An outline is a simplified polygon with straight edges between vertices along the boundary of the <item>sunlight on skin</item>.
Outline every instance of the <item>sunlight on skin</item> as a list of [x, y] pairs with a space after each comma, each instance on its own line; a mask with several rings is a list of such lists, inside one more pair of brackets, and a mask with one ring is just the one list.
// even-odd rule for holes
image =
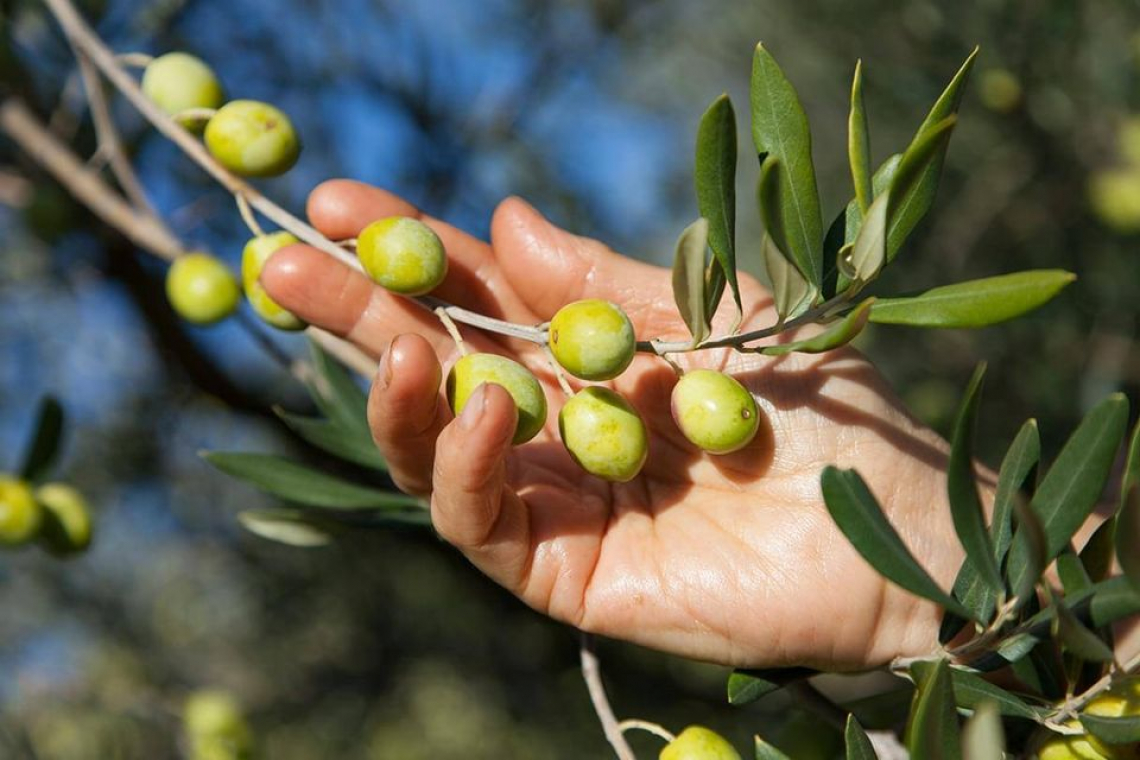
[[[373, 286], [364, 276], [301, 244], [281, 250], [266, 266], [262, 281], [273, 298], [302, 318], [353, 340], [378, 358], [401, 335], [383, 365], [369, 404], [371, 427], [399, 485], [414, 493], [431, 493], [433, 521], [441, 536], [458, 547], [478, 568], [537, 609], [583, 629], [695, 658], [735, 665], [799, 664], [855, 670], [935, 649], [938, 609], [888, 584], [857, 555], [831, 521], [821, 501], [818, 478], [825, 464], [858, 468], [914, 554], [944, 587], [950, 586], [962, 557], [945, 501], [946, 442], [911, 418], [874, 368], [854, 350], [771, 358], [718, 350], [683, 355], [681, 365], [728, 371], [757, 396], [763, 419], [756, 440], [739, 452], [714, 458], [684, 440], [670, 416], [669, 395], [676, 378], [665, 362], [640, 355], [623, 375], [608, 384], [637, 406], [651, 433], [649, 460], [642, 474], [628, 484], [608, 484], [576, 468], [557, 437], [556, 418], [563, 398], [544, 355], [533, 346], [464, 329], [471, 350], [510, 354], [537, 374], [551, 403], [548, 425], [530, 444], [509, 449], [515, 407], [503, 390], [488, 385], [471, 428], [451, 419], [438, 384], [458, 354], [434, 316]], [[436, 295], [468, 308], [529, 325], [548, 320], [563, 304], [583, 298], [605, 298], [625, 308], [639, 337], [683, 338], [686, 332], [673, 306], [669, 271], [616, 255], [599, 243], [565, 233], [519, 199], [507, 199], [494, 214], [491, 245], [422, 215], [446, 244], [452, 267]], [[348, 239], [377, 217], [419, 212], [386, 191], [339, 179], [319, 186], [309, 200], [309, 218], [330, 239]], [[770, 298], [755, 279], [741, 278], [746, 314], [742, 330], [763, 327], [774, 321]], [[733, 315], [723, 308], [713, 330], [726, 331]]]

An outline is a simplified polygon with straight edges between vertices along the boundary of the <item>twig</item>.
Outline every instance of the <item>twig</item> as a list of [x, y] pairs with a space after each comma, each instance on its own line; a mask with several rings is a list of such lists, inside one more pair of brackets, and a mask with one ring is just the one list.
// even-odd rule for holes
[[255, 236], [260, 237], [265, 235], [264, 231], [258, 222], [248, 202], [243, 195], [239, 194], [234, 196], [241, 217], [248, 228]]
[[623, 733], [630, 730], [641, 730], [652, 734], [662, 739], [668, 743], [674, 742], [676, 736], [658, 724], [647, 721], [635, 719], [628, 719], [620, 722], [618, 727]]
[[469, 352], [465, 343], [455, 323], [448, 314], [446, 308], [440, 307], [435, 310], [435, 313], [453, 341], [458, 351], [461, 356], [467, 356]]
[[594, 648], [594, 638], [589, 634], [582, 632], [580, 642], [580, 656], [582, 673], [594, 708], [602, 725], [604, 733], [619, 760], [637, 760], [625, 739], [621, 728], [609, 703], [601, 677], [600, 666]]

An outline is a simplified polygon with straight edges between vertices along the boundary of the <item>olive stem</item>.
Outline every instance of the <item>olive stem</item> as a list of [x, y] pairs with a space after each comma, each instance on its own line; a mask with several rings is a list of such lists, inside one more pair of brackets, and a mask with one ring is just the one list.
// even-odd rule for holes
[[620, 722], [618, 727], [623, 733], [630, 730], [639, 730], [647, 732], [659, 737], [668, 743], [672, 743], [676, 738], [676, 736], [660, 725], [652, 722], [636, 719], [628, 719]]
[[151, 55], [139, 52], [134, 52], [130, 53], [120, 53], [115, 56], [115, 60], [122, 65], [131, 68], [146, 68], [155, 58]]
[[443, 307], [433, 310], [454, 342], [461, 356], [467, 356], [469, 352], [467, 347], [454, 321]]
[[181, 125], [199, 120], [208, 120], [216, 116], [217, 110], [209, 108], [190, 108], [178, 112], [171, 117], [175, 122]]
[[600, 665], [595, 652], [593, 636], [582, 631], [580, 642], [580, 657], [582, 673], [594, 708], [602, 725], [604, 733], [619, 760], [637, 760], [625, 739], [623, 733], [610, 705], [601, 677]]
[[248, 228], [257, 237], [261, 237], [266, 234], [258, 222], [253, 211], [244, 195], [237, 192], [234, 196], [241, 217]]
[[568, 397], [572, 397], [575, 393], [566, 379], [562, 368], [557, 361], [549, 345], [545, 343], [542, 347], [545, 354], [560, 387], [564, 394]]

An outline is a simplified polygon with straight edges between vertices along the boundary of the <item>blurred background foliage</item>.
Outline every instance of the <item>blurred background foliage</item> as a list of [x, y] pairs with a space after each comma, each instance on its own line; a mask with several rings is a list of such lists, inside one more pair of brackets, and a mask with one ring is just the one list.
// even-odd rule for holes
[[[992, 461], [1027, 416], [1038, 416], [1049, 452], [1086, 408], [1110, 389], [1138, 390], [1140, 361], [1135, 342], [1140, 255], [1140, 11], [1134, 0], [902, 0], [657, 0], [88, 0], [83, 9], [118, 51], [192, 51], [216, 67], [231, 95], [274, 101], [295, 118], [307, 147], [297, 168], [265, 189], [297, 213], [320, 180], [341, 175], [383, 185], [471, 232], [485, 235], [494, 205], [507, 194], [522, 194], [560, 224], [635, 256], [664, 264], [679, 230], [696, 216], [691, 177], [692, 145], [700, 112], [722, 90], [734, 96], [744, 142], [751, 46], [763, 39], [797, 85], [811, 119], [826, 218], [851, 196], [844, 149], [847, 96], [854, 61], [863, 57], [875, 160], [901, 149], [950, 75], [975, 43], [983, 46], [935, 210], [880, 286], [908, 290], [1023, 268], [1064, 267], [1081, 277], [1059, 300], [1028, 319], [980, 332], [872, 328], [860, 341], [918, 415], [942, 430], [975, 361], [991, 362], [978, 448]], [[313, 458], [268, 412], [271, 403], [304, 411], [306, 396], [235, 322], [198, 330], [176, 322], [161, 296], [162, 268], [96, 223], [6, 142], [0, 144], [0, 468], [15, 468], [39, 394], [57, 393], [72, 416], [61, 474], [87, 492], [97, 510], [98, 534], [89, 554], [62, 564], [34, 551], [3, 556], [0, 573], [0, 756], [68, 759], [180, 757], [178, 718], [184, 696], [202, 687], [225, 688], [244, 704], [266, 758], [414, 758], [601, 757], [608, 753], [579, 678], [574, 633], [523, 608], [432, 538], [406, 532], [355, 537], [330, 550], [293, 550], [244, 534], [232, 516], [266, 499], [205, 466], [199, 449], [274, 451]], [[722, 670], [609, 643], [601, 653], [619, 715], [651, 718], [675, 730], [695, 721], [716, 727], [742, 746], [761, 727], [799, 757], [827, 757], [832, 735], [773, 701], [733, 712], [724, 706]], [[27, 100], [78, 150], [89, 155], [94, 144], [69, 50], [37, 1], [1, 1], [0, 87]], [[180, 234], [236, 263], [246, 235], [230, 199], [120, 103], [118, 113], [150, 196]], [[755, 271], [759, 236], [754, 205], [755, 161], [741, 142], [739, 257]], [[274, 335], [285, 351], [302, 351], [299, 340]], [[655, 753], [657, 741], [635, 737], [636, 746]]]

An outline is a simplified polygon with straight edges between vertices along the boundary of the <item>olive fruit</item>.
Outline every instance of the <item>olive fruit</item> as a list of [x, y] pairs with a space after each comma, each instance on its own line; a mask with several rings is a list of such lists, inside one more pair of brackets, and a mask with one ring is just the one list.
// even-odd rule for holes
[[697, 726], [690, 726], [683, 731], [660, 752], [659, 760], [741, 760], [741, 756], [726, 739], [708, 728]]
[[408, 296], [423, 295], [436, 288], [444, 279], [448, 270], [447, 256], [442, 242], [433, 230], [425, 224], [413, 218], [395, 216], [376, 221], [368, 225], [358, 236], [356, 253], [365, 270], [374, 281], [389, 291]]
[[739, 450], [752, 441], [759, 427], [759, 411], [754, 398], [742, 384], [727, 374], [705, 369], [687, 371], [674, 387], [671, 398], [672, 414], [680, 430], [691, 443], [713, 454], [724, 454]]
[[89, 546], [92, 533], [92, 520], [86, 500], [78, 490], [66, 484], [60, 483], [48, 483], [36, 489], [34, 496], [43, 508], [43, 520], [39, 536], [40, 543], [51, 553], [60, 556], [65, 556], [81, 552]]
[[1102, 755], [1089, 741], [1089, 735], [1056, 735], [1039, 748], [1036, 755], [1039, 760], [1113, 760], [1112, 756]]
[[259, 281], [264, 266], [269, 257], [280, 248], [299, 242], [295, 236], [287, 232], [281, 231], [255, 237], [249, 240], [243, 248], [241, 273], [243, 286], [247, 299], [255, 313], [265, 322], [279, 329], [293, 331], [304, 329], [306, 323], [282, 307], [270, 297]]
[[234, 760], [251, 757], [253, 749], [253, 733], [238, 703], [228, 692], [210, 689], [196, 692], [188, 697], [183, 708], [183, 726], [189, 742], [192, 760]]
[[455, 415], [460, 415], [471, 395], [482, 383], [492, 383], [501, 386], [511, 395], [518, 411], [518, 420], [512, 443], [521, 444], [532, 439], [544, 426], [547, 414], [547, 403], [542, 387], [531, 372], [513, 360], [494, 354], [479, 353], [465, 356], [459, 359], [449, 372], [446, 383], [446, 395], [450, 406]]
[[[166, 113], [172, 116], [190, 109], [217, 109], [225, 100], [224, 92], [212, 69], [197, 57], [181, 52], [172, 52], [153, 59], [146, 67], [141, 82], [141, 88], [147, 97]], [[200, 131], [205, 125], [205, 120], [194, 120], [183, 124], [194, 131]]]
[[240, 298], [239, 286], [234, 276], [222, 262], [209, 254], [197, 252], [183, 255], [177, 258], [169, 268], [166, 279], [166, 294], [175, 311], [184, 319], [195, 324], [206, 325], [217, 322], [233, 313], [237, 306]]
[[32, 490], [26, 482], [9, 476], [0, 475], [0, 546], [17, 546], [25, 544], [35, 537], [42, 523], [42, 508], [35, 500]]
[[559, 429], [564, 444], [573, 459], [587, 472], [609, 481], [624, 482], [631, 480], [639, 473], [646, 459], [648, 450], [648, 437], [645, 425], [635, 408], [618, 393], [600, 386], [592, 386], [579, 391], [564, 404], [559, 416]]
[[608, 380], [617, 377], [630, 365], [636, 350], [636, 340], [632, 324], [623, 310], [615, 304], [601, 299], [585, 299], [563, 306], [554, 316], [549, 325], [549, 344], [554, 357], [563, 368], [578, 378], [594, 381]]
[[234, 100], [222, 106], [208, 122], [204, 135], [205, 144], [211, 154], [225, 167], [236, 174], [249, 177], [270, 177], [282, 174], [295, 165], [301, 150], [301, 144], [291, 121], [282, 111], [266, 103], [249, 100]]

